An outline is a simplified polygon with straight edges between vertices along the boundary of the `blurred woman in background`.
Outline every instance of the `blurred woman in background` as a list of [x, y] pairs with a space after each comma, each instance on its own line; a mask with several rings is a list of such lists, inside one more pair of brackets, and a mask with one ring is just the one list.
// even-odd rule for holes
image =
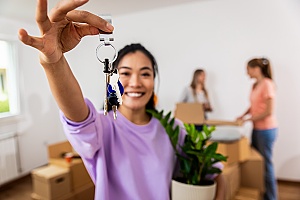
[[[208, 94], [207, 90], [205, 86], [206, 72], [202, 69], [198, 69], [194, 71], [193, 77], [191, 83], [188, 87], [185, 88], [180, 97], [179, 102], [188, 103], [201, 103], [203, 106], [204, 116], [205, 120], [207, 117], [206, 113], [212, 111], [212, 108], [210, 103]], [[197, 130], [202, 130], [202, 125], [197, 124], [196, 127]]]
[[254, 58], [248, 62], [247, 67], [248, 75], [252, 78], [256, 80], [253, 85], [252, 90], [250, 96], [250, 106], [244, 114], [237, 119], [243, 122], [250, 121], [253, 123], [252, 140], [252, 146], [259, 151], [264, 158], [265, 162], [265, 186], [266, 190], [264, 196], [265, 200], [277, 200], [277, 184], [274, 173], [274, 168], [272, 162], [272, 153], [273, 145], [277, 135], [278, 128], [277, 121], [274, 114], [275, 88], [274, 83], [272, 79], [271, 66], [269, 60], [265, 58]]

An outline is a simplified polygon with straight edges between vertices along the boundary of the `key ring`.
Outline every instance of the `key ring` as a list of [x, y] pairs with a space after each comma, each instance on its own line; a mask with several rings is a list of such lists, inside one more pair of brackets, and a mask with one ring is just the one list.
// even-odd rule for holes
[[[116, 67], [113, 67], [112, 63], [117, 59], [118, 53], [115, 47], [110, 43], [114, 41], [113, 33], [108, 33], [106, 34], [99, 34], [100, 44], [96, 49], [96, 56], [99, 61], [100, 62], [104, 64], [103, 73], [104, 71], [105, 77], [105, 84], [104, 105], [103, 107], [104, 113], [102, 114], [107, 115], [108, 113], [108, 106], [110, 106], [113, 111], [113, 116], [115, 120], [117, 117], [117, 110], [119, 105], [122, 104], [122, 96], [124, 92], [124, 88], [119, 80], [119, 75], [117, 70]], [[109, 59], [111, 52], [109, 52], [109, 56], [104, 55], [99, 52], [102, 46], [106, 47], [107, 46], [111, 48], [112, 48], [113, 52], [114, 55], [112, 59]], [[102, 16], [102, 18], [110, 23], [112, 22], [111, 17], [110, 15], [104, 15], [106, 16]], [[102, 60], [100, 56], [100, 54], [102, 56]]]
[[96, 49], [96, 56], [98, 60], [102, 63], [106, 63], [105, 62], [103, 59], [102, 61], [100, 57], [99, 59], [98, 53], [99, 49], [103, 46], [111, 46], [115, 52], [114, 56], [112, 60], [113, 61], [108, 62], [111, 63], [113, 63], [116, 59], [118, 55], [118, 53], [115, 47], [110, 43], [103, 43], [99, 45]]

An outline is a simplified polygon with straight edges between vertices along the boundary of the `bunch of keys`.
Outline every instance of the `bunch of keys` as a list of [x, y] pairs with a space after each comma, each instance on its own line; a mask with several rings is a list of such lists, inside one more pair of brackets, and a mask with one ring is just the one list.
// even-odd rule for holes
[[[99, 34], [100, 42], [102, 42], [96, 49], [96, 54], [97, 58], [100, 62], [104, 64], [104, 69], [103, 71], [105, 75], [105, 86], [104, 107], [104, 115], [107, 115], [108, 111], [108, 106], [110, 105], [112, 107], [114, 119], [118, 118], [117, 117], [117, 107], [122, 104], [122, 96], [124, 92], [124, 89], [120, 81], [119, 82], [119, 77], [118, 70], [112, 66], [112, 63], [116, 60], [117, 56], [117, 52], [115, 48], [111, 43], [114, 39], [112, 35], [113, 34]], [[99, 51], [101, 47], [111, 47], [114, 51], [114, 56], [112, 60], [110, 60], [106, 57], [103, 61], [99, 55]], [[110, 23], [112, 23], [111, 16], [109, 15], [105, 15], [107, 16], [100, 16], [104, 19]]]

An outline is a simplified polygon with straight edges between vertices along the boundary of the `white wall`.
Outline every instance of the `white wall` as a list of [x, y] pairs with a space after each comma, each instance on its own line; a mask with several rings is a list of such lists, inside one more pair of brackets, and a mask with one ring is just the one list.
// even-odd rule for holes
[[[245, 111], [249, 103], [248, 99], [251, 85], [251, 81], [246, 74], [246, 61], [255, 56], [264, 56], [269, 57], [273, 65], [275, 81], [277, 86], [277, 114], [280, 126], [278, 139], [275, 145], [274, 158], [276, 174], [279, 179], [293, 180], [300, 181], [300, 174], [298, 170], [300, 163], [300, 151], [298, 130], [300, 130], [300, 123], [297, 123], [297, 119], [300, 114], [300, 109], [297, 105], [300, 100], [299, 84], [300, 64], [300, 29], [299, 25], [300, 15], [300, 3], [295, 0], [255, 0], [249, 1], [227, 0], [210, 0], [136, 13], [124, 16], [115, 16], [113, 20], [115, 27], [115, 47], [120, 48], [129, 43], [140, 42], [148, 48], [155, 56], [159, 65], [161, 81], [158, 93], [160, 109], [173, 110], [181, 91], [191, 80], [194, 69], [201, 67], [207, 71], [207, 85], [214, 108], [214, 112], [209, 116], [210, 118], [232, 120]], [[57, 115], [57, 109], [51, 96], [42, 70], [39, 66], [36, 51], [20, 44], [20, 67], [22, 71], [22, 80], [24, 84], [22, 88], [23, 111], [24, 115], [19, 132], [21, 136], [24, 169], [28, 170], [46, 161], [44, 143], [64, 139]], [[72, 66], [73, 70], [81, 85], [85, 95], [89, 97], [98, 107], [102, 107], [103, 89], [103, 80], [102, 65], [96, 60], [95, 49], [99, 43], [98, 37], [91, 37], [83, 40], [79, 47], [66, 55]], [[37, 33], [36, 29], [26, 24], [25, 28], [31, 28], [32, 33]], [[32, 147], [34, 147], [37, 157], [32, 156]], [[16, 29], [13, 29], [11, 33], [16, 35]]]
[[2, 18], [0, 20], [0, 38], [12, 40], [17, 42], [18, 54], [18, 61], [20, 89], [21, 113], [18, 117], [12, 117], [8, 119], [0, 119], [0, 134], [5, 132], [16, 131], [19, 137], [21, 167], [22, 171], [20, 175], [28, 174], [32, 169], [47, 163], [47, 144], [53, 143], [65, 139], [58, 117], [58, 109], [52, 97], [43, 71], [38, 60], [38, 52], [32, 48], [27, 47], [19, 42], [17, 37], [18, 29], [24, 27], [31, 33], [36, 35], [39, 34], [35, 25], [26, 24]]

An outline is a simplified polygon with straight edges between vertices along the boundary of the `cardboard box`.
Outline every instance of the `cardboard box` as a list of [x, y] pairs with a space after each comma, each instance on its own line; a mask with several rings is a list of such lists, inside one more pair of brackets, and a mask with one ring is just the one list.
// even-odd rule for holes
[[227, 156], [227, 161], [222, 164], [227, 165], [229, 165], [240, 162], [239, 161], [239, 148], [238, 141], [234, 141], [234, 142], [227, 143], [219, 142], [218, 144], [217, 153], [219, 153], [225, 156]]
[[182, 122], [187, 123], [200, 125], [204, 123], [204, 116], [203, 105], [199, 103], [178, 103], [176, 104], [175, 113], [175, 117], [182, 121]]
[[204, 124], [209, 125], [226, 125], [237, 126], [241, 126], [243, 125], [242, 121], [238, 121], [218, 120], [212, 120], [214, 119], [205, 120], [204, 113], [203, 104], [199, 103], [177, 103], [175, 109], [175, 114], [174, 116], [182, 121], [182, 122], [187, 123], [200, 125]]
[[250, 158], [251, 152], [251, 146], [249, 141], [247, 137], [243, 136], [239, 141], [239, 162], [244, 162]]
[[265, 189], [264, 178], [264, 160], [262, 156], [254, 149], [252, 147], [250, 156], [246, 162], [241, 163], [241, 186], [244, 187], [248, 187], [252, 188], [257, 189], [262, 193], [264, 193]]
[[[246, 137], [241, 137], [241, 139], [236, 141], [230, 142], [218, 142], [218, 145], [217, 152], [225, 156], [228, 156], [227, 160], [228, 161], [223, 163], [224, 165], [228, 165], [239, 162], [243, 162], [247, 160], [250, 156], [251, 152], [251, 149], [248, 138]], [[213, 141], [209, 141], [210, 144]]]
[[72, 191], [74, 191], [79, 188], [88, 184], [92, 183], [92, 181], [81, 159], [71, 159], [73, 160], [69, 163], [64, 159], [51, 159], [50, 157], [49, 162], [49, 163], [55, 165], [67, 168], [70, 170], [71, 186]]
[[56, 200], [62, 197], [63, 196], [69, 195], [71, 191], [70, 180], [70, 176], [69, 169], [53, 165], [50, 165], [46, 166], [35, 169], [31, 172], [32, 176], [33, 184], [33, 193], [39, 196], [43, 199], [52, 200]]
[[222, 120], [218, 120], [208, 119], [210, 120], [206, 120], [203, 122], [207, 125], [215, 125], [213, 126], [222, 125], [237, 126], [241, 126], [244, 124], [240, 121], [234, 121]]
[[[65, 195], [55, 199], [56, 200], [74, 200], [73, 198], [73, 194], [71, 193], [66, 195]], [[39, 195], [35, 193], [32, 193], [31, 195], [31, 199], [34, 200], [50, 200], [46, 198]]]
[[234, 200], [261, 200], [261, 195], [259, 190], [254, 188], [241, 187], [238, 191], [234, 198]]
[[236, 164], [229, 165], [224, 167], [222, 174], [224, 178], [226, 190], [226, 200], [230, 200], [234, 197], [240, 186], [240, 168], [239, 163], [234, 163]]
[[73, 200], [94, 200], [95, 192], [95, 187], [93, 183], [89, 183], [91, 184], [88, 184], [76, 190], [73, 194]]
[[71, 145], [68, 141], [64, 141], [62, 142], [57, 143], [49, 145], [48, 146], [48, 157], [51, 158], [62, 158], [62, 154], [68, 152], [72, 152], [74, 151]]
[[[95, 192], [95, 188], [94, 184], [89, 184], [84, 186], [80, 188], [79, 188], [75, 191], [66, 195], [62, 196], [58, 198], [55, 198], [55, 200], [94, 200]], [[35, 193], [32, 193], [31, 196], [32, 199], [35, 200], [50, 200], [46, 198], [39, 195]]]
[[78, 189], [79, 188], [92, 183], [92, 181], [84, 165], [83, 161], [79, 158], [73, 158], [70, 163], [65, 160], [65, 159], [61, 157], [62, 153], [69, 152], [73, 152], [73, 149], [71, 145], [68, 141], [64, 141], [66, 142], [56, 143], [58, 144], [49, 145], [48, 148], [49, 163], [53, 165], [55, 165], [66, 168], [70, 170], [70, 174], [71, 186], [72, 191], [74, 191]]

